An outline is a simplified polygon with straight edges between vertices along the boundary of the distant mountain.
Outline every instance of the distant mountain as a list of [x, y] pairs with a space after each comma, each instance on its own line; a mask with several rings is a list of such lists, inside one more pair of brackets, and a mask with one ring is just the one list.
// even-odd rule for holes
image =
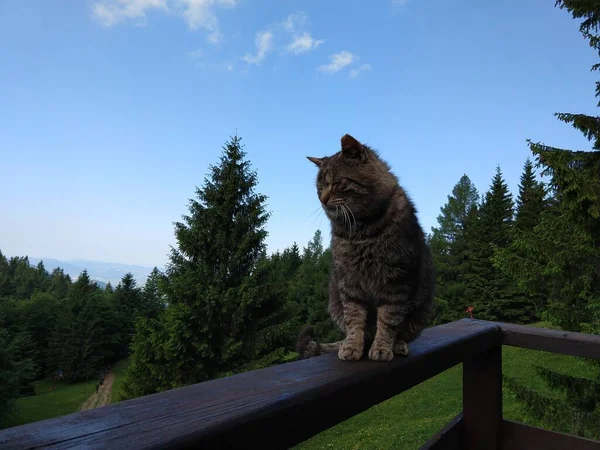
[[[51, 272], [54, 268], [59, 267], [63, 269], [65, 273], [70, 275], [74, 282], [84, 269], [86, 269], [91, 279], [97, 282], [100, 287], [105, 287], [109, 281], [115, 287], [126, 273], [131, 272], [139, 285], [143, 285], [154, 267], [147, 266], [131, 265], [98, 261], [86, 260], [69, 260], [67, 261], [50, 258], [37, 258], [29, 257], [29, 260], [32, 265], [38, 264], [42, 260], [47, 271]], [[160, 266], [158, 270], [163, 270]]]
[[101, 289], [105, 289], [108, 284], [108, 283], [103, 282], [98, 280], [93, 280]]

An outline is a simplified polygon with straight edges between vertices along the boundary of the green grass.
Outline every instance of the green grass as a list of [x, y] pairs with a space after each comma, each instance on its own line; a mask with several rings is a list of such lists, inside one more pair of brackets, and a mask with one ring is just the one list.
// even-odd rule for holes
[[[310, 439], [296, 447], [303, 450], [322, 449], [381, 449], [385, 448], [404, 449], [416, 449], [459, 413], [462, 407], [462, 364], [436, 376], [391, 399], [379, 404], [360, 414]], [[591, 369], [582, 359], [543, 352], [510, 347], [503, 347], [503, 373], [516, 378], [520, 382], [545, 394], [556, 396], [556, 392], [551, 391], [535, 373], [534, 365], [544, 366], [562, 373], [592, 377]], [[510, 392], [504, 388], [503, 404], [505, 418], [537, 426], [544, 426], [525, 415]]]
[[130, 359], [125, 359], [116, 363], [113, 367], [113, 371], [115, 375], [115, 379], [113, 383], [111, 400], [111, 404], [120, 401], [120, 390], [125, 378], [125, 374], [126, 370], [130, 363]]
[[[35, 381], [36, 396], [17, 398], [17, 411], [7, 420], [6, 427], [12, 427], [28, 423], [60, 416], [79, 411], [84, 403], [95, 391], [97, 380], [86, 382], [70, 384], [64, 383], [58, 383], [54, 392], [48, 390], [54, 383], [50, 380]], [[113, 368], [116, 377], [112, 389], [111, 403], [116, 403], [119, 399], [120, 388], [124, 379], [125, 371], [130, 362], [128, 358], [115, 364]]]
[[36, 396], [19, 398], [16, 402], [17, 410], [7, 421], [5, 427], [12, 427], [28, 423], [47, 419], [72, 413], [78, 411], [86, 400], [94, 393], [97, 380], [73, 384], [57, 383], [55, 391], [51, 392], [49, 390], [53, 383], [51, 380], [43, 380], [35, 382]]

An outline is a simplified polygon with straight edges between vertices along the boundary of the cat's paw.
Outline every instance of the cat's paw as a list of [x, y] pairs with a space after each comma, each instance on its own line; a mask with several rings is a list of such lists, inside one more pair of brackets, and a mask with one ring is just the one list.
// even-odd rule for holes
[[344, 360], [358, 360], [362, 358], [364, 346], [360, 345], [355, 342], [348, 342], [344, 341], [341, 345], [338, 354], [339, 359]]
[[410, 350], [408, 345], [406, 342], [402, 341], [397, 341], [394, 347], [394, 353], [401, 356], [407, 356], [410, 354]]
[[392, 348], [385, 346], [379, 345], [375, 342], [370, 349], [368, 356], [370, 360], [377, 361], [391, 361], [394, 357], [394, 353]]

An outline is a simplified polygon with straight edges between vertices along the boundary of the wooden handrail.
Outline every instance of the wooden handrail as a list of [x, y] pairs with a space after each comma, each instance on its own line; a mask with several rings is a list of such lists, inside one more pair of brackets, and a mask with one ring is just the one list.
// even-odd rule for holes
[[594, 335], [535, 327], [521, 325], [493, 322], [502, 329], [503, 333], [502, 343], [505, 345], [545, 351], [553, 353], [596, 359], [600, 359], [600, 335]]
[[501, 345], [508, 345], [584, 357], [600, 359], [600, 337], [510, 324], [465, 319], [427, 329], [411, 346], [410, 357], [397, 357], [390, 363], [366, 361], [356, 362], [341, 361], [333, 354], [289, 363], [218, 379], [78, 413], [33, 423], [0, 431], [0, 449], [70, 448], [151, 449], [186, 448], [288, 448], [432, 377], [459, 363], [463, 363], [463, 412], [425, 445], [422, 449], [483, 449], [487, 450], [541, 448], [531, 442], [551, 443], [555, 449], [564, 444], [573, 450], [586, 449], [600, 450], [600, 443], [538, 429], [504, 420], [502, 416], [501, 373]]
[[397, 357], [390, 363], [363, 361], [359, 362], [341, 361], [333, 354], [285, 364], [214, 380], [103, 407], [0, 431], [0, 448], [4, 450], [40, 448], [65, 448], [86, 447], [118, 449], [215, 448], [288, 448], [465, 360], [499, 346], [501, 342], [501, 329], [494, 324], [471, 321], [458, 321], [425, 330], [421, 337], [411, 344], [411, 354], [408, 358]]

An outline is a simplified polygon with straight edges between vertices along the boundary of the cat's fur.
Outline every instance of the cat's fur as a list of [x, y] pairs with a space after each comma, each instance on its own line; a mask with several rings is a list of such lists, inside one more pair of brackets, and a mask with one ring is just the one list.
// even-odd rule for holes
[[359, 360], [367, 347], [369, 359], [379, 361], [391, 361], [395, 354], [409, 355], [408, 343], [416, 338], [428, 324], [432, 308], [434, 285], [432, 257], [416, 215], [416, 209], [388, 165], [373, 149], [359, 142], [348, 134], [341, 138], [341, 150], [332, 156], [320, 158], [308, 157], [319, 169], [317, 180], [317, 192], [323, 208], [331, 222], [332, 248], [333, 259], [329, 291], [329, 312], [333, 320], [346, 336], [343, 341], [325, 344], [314, 342], [310, 326], [298, 337], [297, 348], [301, 358], [337, 351], [341, 360]]

